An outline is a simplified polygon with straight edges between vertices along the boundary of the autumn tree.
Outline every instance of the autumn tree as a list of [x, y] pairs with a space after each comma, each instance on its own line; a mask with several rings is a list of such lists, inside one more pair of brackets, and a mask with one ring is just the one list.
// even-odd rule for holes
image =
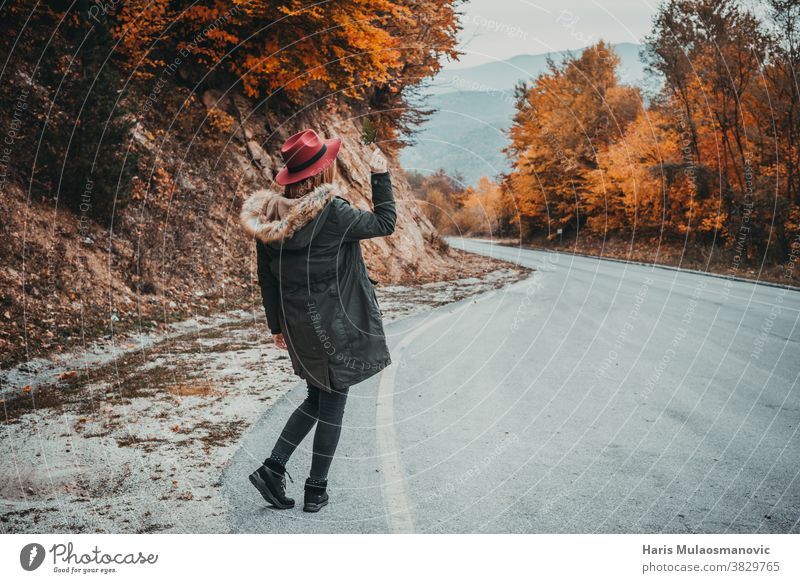
[[211, 80], [227, 77], [240, 82], [246, 95], [277, 101], [286, 100], [298, 107], [313, 106], [319, 99], [326, 105], [332, 98], [368, 110], [378, 128], [378, 139], [390, 143], [421, 121], [424, 112], [409, 104], [409, 95], [422, 80], [437, 73], [445, 57], [456, 58], [455, 37], [459, 28], [456, 7], [460, 0], [433, 0], [425, 3], [412, 0], [340, 0], [313, 4], [300, 0], [237, 0], [205, 1], [186, 7], [163, 0], [132, 0], [121, 5], [117, 16], [119, 23], [115, 33], [127, 62], [143, 77], [151, 76], [179, 58], [185, 74], [197, 81], [209, 76]]
[[606, 46], [588, 47], [580, 57], [571, 57], [518, 90], [517, 112], [510, 133], [509, 155], [514, 167], [503, 183], [506, 195], [518, 203], [518, 222], [526, 236], [558, 228], [583, 227], [600, 236], [640, 234], [712, 244], [732, 250], [731, 272], [735, 274], [741, 263], [786, 260], [800, 224], [800, 149], [800, 94], [796, 75], [800, 61], [800, 6], [791, 0], [770, 0], [768, 18], [763, 21], [737, 0], [666, 0], [659, 8], [643, 54], [650, 72], [658, 78], [661, 89], [649, 97], [645, 110], [634, 91], [616, 83], [613, 57]]
[[623, 137], [610, 144], [598, 154], [599, 165], [591, 174], [589, 195], [603, 201], [604, 207], [596, 207], [587, 219], [588, 230], [604, 237], [617, 235], [655, 237], [668, 240], [702, 232], [713, 232], [721, 227], [718, 210], [710, 197], [696, 198], [695, 169], [684, 157], [690, 146], [688, 137], [683, 143], [673, 121], [672, 112], [659, 105], [655, 105], [647, 111], [643, 111], [628, 127]]
[[608, 43], [600, 42], [584, 50], [579, 56], [569, 55], [560, 63], [550, 62], [548, 71], [534, 80], [530, 86], [522, 85], [517, 88], [517, 111], [509, 132], [510, 144], [506, 151], [512, 160], [513, 168], [506, 182], [515, 195], [523, 231], [528, 234], [542, 229], [579, 228], [587, 215], [604, 206], [604, 201], [589, 191], [590, 173], [597, 168], [597, 151], [622, 134], [638, 113], [640, 98], [638, 90], [619, 84], [616, 72], [619, 59]]
[[[735, 0], [668, 0], [659, 9], [652, 34], [648, 37], [645, 54], [651, 70], [660, 74], [664, 80], [664, 97], [674, 107], [674, 126], [685, 125], [688, 131], [697, 181], [695, 190], [684, 193], [684, 205], [693, 211], [695, 227], [699, 235], [705, 233], [726, 243], [736, 239], [738, 230], [753, 228], [749, 217], [761, 194], [756, 192], [754, 163], [763, 131], [763, 118], [756, 114], [752, 99], [757, 89], [768, 40], [758, 19]], [[747, 234], [748, 249], [759, 243]]]
[[769, 20], [766, 25], [770, 40], [764, 64], [762, 82], [755, 85], [751, 105], [754, 117], [758, 119], [763, 128], [760, 145], [755, 155], [759, 181], [764, 183], [763, 189], [776, 192], [774, 197], [763, 197], [762, 206], [768, 207], [761, 214], [769, 217], [773, 209], [769, 208], [771, 201], [778, 220], [768, 222], [775, 225], [776, 233], [775, 241], [779, 247], [781, 260], [787, 258], [791, 250], [791, 242], [800, 230], [800, 79], [800, 3], [793, 0], [769, 0]]
[[466, 186], [460, 174], [449, 175], [442, 168], [435, 172], [427, 175], [416, 172], [407, 172], [406, 175], [412, 190], [421, 204], [423, 211], [431, 222], [442, 234], [506, 236], [515, 234], [517, 215], [514, 203], [500, 184], [491, 180], [485, 176], [480, 178], [476, 186]]
[[422, 210], [435, 227], [443, 234], [451, 234], [458, 231], [455, 220], [456, 213], [462, 208], [465, 194], [465, 187], [462, 176], [448, 174], [442, 168], [428, 175], [417, 172], [407, 172], [406, 175], [412, 191], [420, 202]]
[[467, 188], [464, 193], [461, 208], [454, 214], [454, 221], [461, 233], [470, 234], [483, 234], [498, 235], [504, 212], [502, 195], [500, 186], [485, 176], [480, 178], [476, 186]]

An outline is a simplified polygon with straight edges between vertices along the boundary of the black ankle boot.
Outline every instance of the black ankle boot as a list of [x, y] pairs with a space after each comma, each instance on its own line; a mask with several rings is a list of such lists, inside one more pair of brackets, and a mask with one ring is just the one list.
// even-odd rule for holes
[[320, 482], [310, 482], [308, 478], [305, 484], [304, 508], [302, 509], [306, 512], [318, 512], [320, 509], [328, 504], [329, 498], [326, 490], [327, 484], [327, 480]]
[[286, 484], [285, 477], [286, 471], [284, 466], [271, 459], [267, 459], [258, 469], [249, 476], [250, 481], [260, 493], [264, 499], [275, 507], [281, 509], [285, 509], [294, 507], [295, 501], [291, 498], [287, 497], [285, 493]]

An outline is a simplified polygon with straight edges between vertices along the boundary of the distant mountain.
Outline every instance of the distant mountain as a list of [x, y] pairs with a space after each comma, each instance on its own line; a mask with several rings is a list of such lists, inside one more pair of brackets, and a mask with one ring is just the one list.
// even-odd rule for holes
[[[508, 162], [501, 150], [508, 143], [503, 131], [509, 127], [514, 113], [513, 88], [519, 80], [531, 80], [546, 71], [548, 56], [559, 62], [566, 52], [556, 52], [536, 55], [519, 55], [506, 60], [465, 68], [441, 71], [428, 88], [425, 106], [438, 110], [424, 125], [415, 138], [416, 143], [402, 151], [401, 162], [405, 169], [427, 172], [443, 168], [451, 173], [461, 172], [467, 184], [475, 184], [480, 177], [486, 175], [493, 177], [509, 169]], [[618, 70], [622, 82], [642, 86], [645, 80], [644, 64], [639, 59], [640, 44], [621, 43], [613, 46], [621, 60]]]
[[494, 176], [507, 170], [507, 161], [502, 151], [508, 141], [503, 131], [509, 126], [514, 113], [513, 91], [464, 91], [431, 95], [426, 102], [426, 106], [437, 110], [415, 137], [415, 144], [401, 151], [401, 164], [404, 169], [427, 173], [443, 168], [452, 174], [458, 172], [463, 175], [466, 185], [474, 184], [482, 176]]
[[[534, 78], [546, 71], [548, 57], [559, 63], [570, 51], [562, 51], [531, 55], [518, 55], [506, 60], [487, 63], [467, 68], [447, 69], [440, 72], [428, 88], [428, 94], [438, 94], [456, 91], [475, 91], [512, 90], [518, 81]], [[638, 59], [642, 45], [631, 43], [620, 43], [612, 46], [621, 59], [618, 71], [622, 82], [628, 84], [641, 84], [645, 77], [644, 64]], [[580, 54], [581, 50], [571, 51], [575, 54]]]

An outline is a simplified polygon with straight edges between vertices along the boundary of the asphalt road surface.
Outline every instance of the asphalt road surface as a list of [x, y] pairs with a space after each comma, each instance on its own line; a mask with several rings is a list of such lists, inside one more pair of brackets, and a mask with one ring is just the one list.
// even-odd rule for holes
[[[649, 533], [800, 532], [800, 396], [797, 385], [800, 368], [800, 292], [646, 266], [498, 246], [482, 241], [455, 239], [450, 244], [475, 252], [524, 264], [536, 270], [532, 277], [508, 287], [387, 326], [394, 364], [378, 376], [351, 389], [341, 442], [329, 476], [330, 505], [317, 514], [268, 508], [246, 477], [267, 455], [289, 413], [305, 396], [300, 384], [271, 408], [248, 434], [222, 477], [230, 527], [236, 532], [579, 532]], [[302, 487], [310, 461], [310, 435], [290, 462], [289, 492], [302, 502]]]

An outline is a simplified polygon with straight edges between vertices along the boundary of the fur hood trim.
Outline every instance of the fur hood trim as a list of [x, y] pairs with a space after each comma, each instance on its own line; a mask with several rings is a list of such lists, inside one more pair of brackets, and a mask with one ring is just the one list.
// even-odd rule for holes
[[333, 183], [324, 183], [304, 196], [294, 199], [286, 199], [282, 194], [267, 189], [255, 191], [244, 201], [240, 215], [240, 222], [245, 232], [250, 236], [264, 243], [275, 243], [289, 239], [296, 233], [315, 218], [335, 196], [340, 196], [344, 193], [341, 187]]

